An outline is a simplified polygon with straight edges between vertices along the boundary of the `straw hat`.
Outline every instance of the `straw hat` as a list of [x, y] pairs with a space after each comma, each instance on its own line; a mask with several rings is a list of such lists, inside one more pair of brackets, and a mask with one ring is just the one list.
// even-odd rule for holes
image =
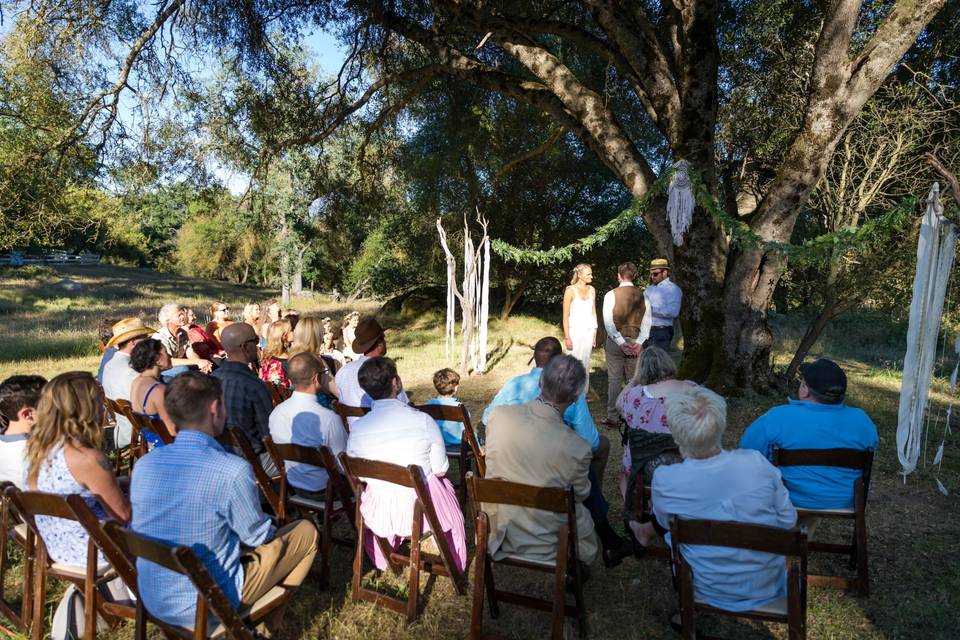
[[381, 325], [373, 317], [367, 317], [360, 320], [355, 331], [355, 337], [352, 343], [351, 348], [354, 353], [363, 354], [370, 350], [385, 333]]
[[658, 258], [651, 261], [650, 264], [649, 270], [670, 270], [670, 266], [668, 260], [663, 258]]
[[147, 336], [156, 333], [154, 329], [144, 325], [141, 318], [132, 317], [123, 319], [116, 323], [112, 327], [112, 336], [108, 342], [107, 347], [113, 347], [118, 344], [140, 336]]

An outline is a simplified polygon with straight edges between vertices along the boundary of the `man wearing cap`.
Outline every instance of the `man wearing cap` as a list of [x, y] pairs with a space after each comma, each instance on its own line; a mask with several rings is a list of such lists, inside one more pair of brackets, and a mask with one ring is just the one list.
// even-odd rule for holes
[[608, 379], [608, 389], [607, 412], [603, 424], [610, 427], [616, 427], [619, 420], [616, 404], [624, 379], [632, 379], [641, 345], [636, 340], [639, 335], [645, 311], [644, 295], [640, 289], [634, 286], [633, 281], [637, 274], [637, 267], [631, 262], [625, 262], [618, 267], [618, 287], [606, 293], [603, 300], [602, 315], [607, 337], [604, 348]]
[[651, 261], [649, 271], [650, 285], [644, 291], [645, 311], [639, 341], [645, 346], [653, 345], [668, 351], [674, 336], [674, 322], [681, 312], [682, 292], [678, 286], [669, 279], [670, 265], [666, 259], [658, 258]]
[[[154, 329], [144, 325], [140, 318], [126, 318], [112, 325], [112, 336], [107, 343], [107, 348], [114, 347], [118, 350], [103, 367], [102, 386], [107, 399], [130, 401], [130, 392], [132, 381], [140, 375], [130, 367], [130, 355], [136, 345], [145, 338], [154, 333]], [[132, 428], [126, 417], [118, 414], [116, 420], [115, 442], [117, 447], [124, 447], [130, 444]]]
[[[790, 398], [787, 404], [771, 409], [751, 424], [742, 436], [740, 448], [758, 450], [772, 460], [773, 448], [792, 449], [816, 449], [847, 448], [861, 450], [874, 450], [878, 442], [876, 426], [862, 409], [847, 406], [844, 402], [847, 385], [846, 373], [834, 362], [825, 358], [800, 366], [800, 384], [796, 400]], [[814, 509], [837, 509], [853, 507], [853, 488], [860, 474], [858, 470], [829, 467], [790, 466], [781, 469], [783, 479], [795, 507]]]
[[[370, 358], [387, 355], [387, 346], [384, 330], [377, 320], [371, 317], [364, 317], [358, 323], [355, 330], [355, 337], [350, 346], [353, 352], [360, 355], [344, 366], [336, 373], [335, 383], [339, 396], [339, 402], [347, 406], [371, 408], [373, 402], [372, 398], [362, 389], [359, 383], [358, 376], [361, 365]], [[396, 398], [405, 403], [410, 403], [406, 394], [402, 389]], [[357, 418], [350, 418], [349, 423], [353, 423]]]

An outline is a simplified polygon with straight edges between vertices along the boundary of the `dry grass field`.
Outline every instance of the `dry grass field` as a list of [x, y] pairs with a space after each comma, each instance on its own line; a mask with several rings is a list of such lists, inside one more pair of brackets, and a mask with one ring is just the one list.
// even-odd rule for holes
[[[939, 476], [952, 493], [943, 497], [933, 486], [936, 469], [923, 467], [905, 482], [897, 473], [895, 434], [899, 378], [895, 368], [902, 347], [873, 322], [844, 322], [833, 329], [821, 342], [822, 353], [841, 361], [850, 376], [850, 403], [867, 409], [878, 425], [881, 437], [868, 510], [871, 594], [867, 599], [830, 589], [812, 588], [809, 595], [808, 628], [810, 638], [960, 638], [960, 516], [957, 494], [960, 489], [960, 451], [954, 434]], [[94, 332], [98, 318], [140, 314], [151, 320], [163, 302], [176, 301], [193, 306], [202, 319], [211, 300], [223, 300], [239, 311], [244, 302], [275, 297], [276, 292], [187, 279], [144, 270], [101, 266], [53, 270], [39, 269], [0, 272], [0, 379], [14, 373], [39, 373], [49, 376], [68, 370], [95, 370], [99, 359]], [[466, 637], [469, 621], [470, 597], [458, 597], [446, 580], [426, 581], [421, 591], [425, 609], [419, 621], [409, 627], [399, 616], [367, 604], [353, 604], [349, 598], [350, 553], [335, 548], [331, 587], [322, 593], [311, 579], [295, 597], [282, 638], [404, 638], [427, 640]], [[678, 638], [666, 621], [676, 604], [667, 564], [658, 559], [628, 560], [611, 571], [596, 563], [585, 589], [591, 639]], [[442, 317], [436, 312], [386, 316], [390, 354], [396, 359], [406, 387], [419, 400], [432, 396], [431, 375], [437, 368], [456, 364], [444, 354]], [[530, 344], [543, 335], [559, 333], [558, 325], [539, 318], [519, 316], [491, 325], [491, 367], [486, 375], [469, 377], [462, 385], [460, 396], [476, 417], [507, 378], [527, 370]], [[498, 620], [485, 619], [486, 630], [511, 638], [543, 638], [548, 634], [545, 615], [504, 606]], [[733, 448], [750, 421], [783, 398], [751, 395], [730, 399], [730, 418], [724, 444]], [[786, 638], [785, 629], [772, 625], [703, 619], [702, 630], [729, 638]], [[614, 487], [622, 449], [615, 431], [610, 431], [613, 446], [604, 485], [611, 504], [610, 522], [619, 523], [621, 504]], [[340, 318], [348, 309], [321, 296], [297, 299], [296, 309]], [[783, 364], [798, 333], [789, 319], [777, 319], [780, 338], [777, 361]], [[548, 581], [508, 574], [505, 580], [512, 588], [547, 592]], [[601, 349], [595, 352], [590, 384], [603, 395], [606, 384]], [[844, 571], [843, 562], [816, 557], [811, 559], [811, 571]], [[933, 402], [935, 416], [947, 399], [943, 381], [938, 381]], [[104, 637], [132, 638], [131, 625], [122, 625]], [[51, 616], [61, 588], [54, 583], [49, 591], [48, 611]], [[596, 418], [602, 417], [598, 395], [589, 400]], [[817, 533], [848, 535], [846, 528], [829, 527]], [[8, 588], [17, 593], [16, 571], [8, 577]], [[359, 307], [364, 313], [377, 310], [367, 302]], [[567, 624], [567, 637], [577, 637], [572, 625]]]

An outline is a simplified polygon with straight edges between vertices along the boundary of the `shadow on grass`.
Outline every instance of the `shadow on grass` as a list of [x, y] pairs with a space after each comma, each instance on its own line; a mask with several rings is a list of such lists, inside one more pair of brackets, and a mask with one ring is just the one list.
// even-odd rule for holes
[[20, 340], [0, 339], [0, 362], [10, 362], [52, 358], [60, 358], [76, 356], [86, 356], [98, 354], [95, 340], [91, 333], [90, 337], [79, 336], [73, 337], [50, 337], [46, 336], [33, 340]]

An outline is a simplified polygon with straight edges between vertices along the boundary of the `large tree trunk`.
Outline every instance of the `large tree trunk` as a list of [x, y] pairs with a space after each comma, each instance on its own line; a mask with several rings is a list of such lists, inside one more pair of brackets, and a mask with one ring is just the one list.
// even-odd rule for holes
[[510, 286], [507, 278], [504, 278], [504, 300], [499, 317], [500, 321], [506, 321], [509, 317], [513, 309], [519, 301], [530, 282], [529, 278], [522, 279], [518, 285], [514, 288]]

